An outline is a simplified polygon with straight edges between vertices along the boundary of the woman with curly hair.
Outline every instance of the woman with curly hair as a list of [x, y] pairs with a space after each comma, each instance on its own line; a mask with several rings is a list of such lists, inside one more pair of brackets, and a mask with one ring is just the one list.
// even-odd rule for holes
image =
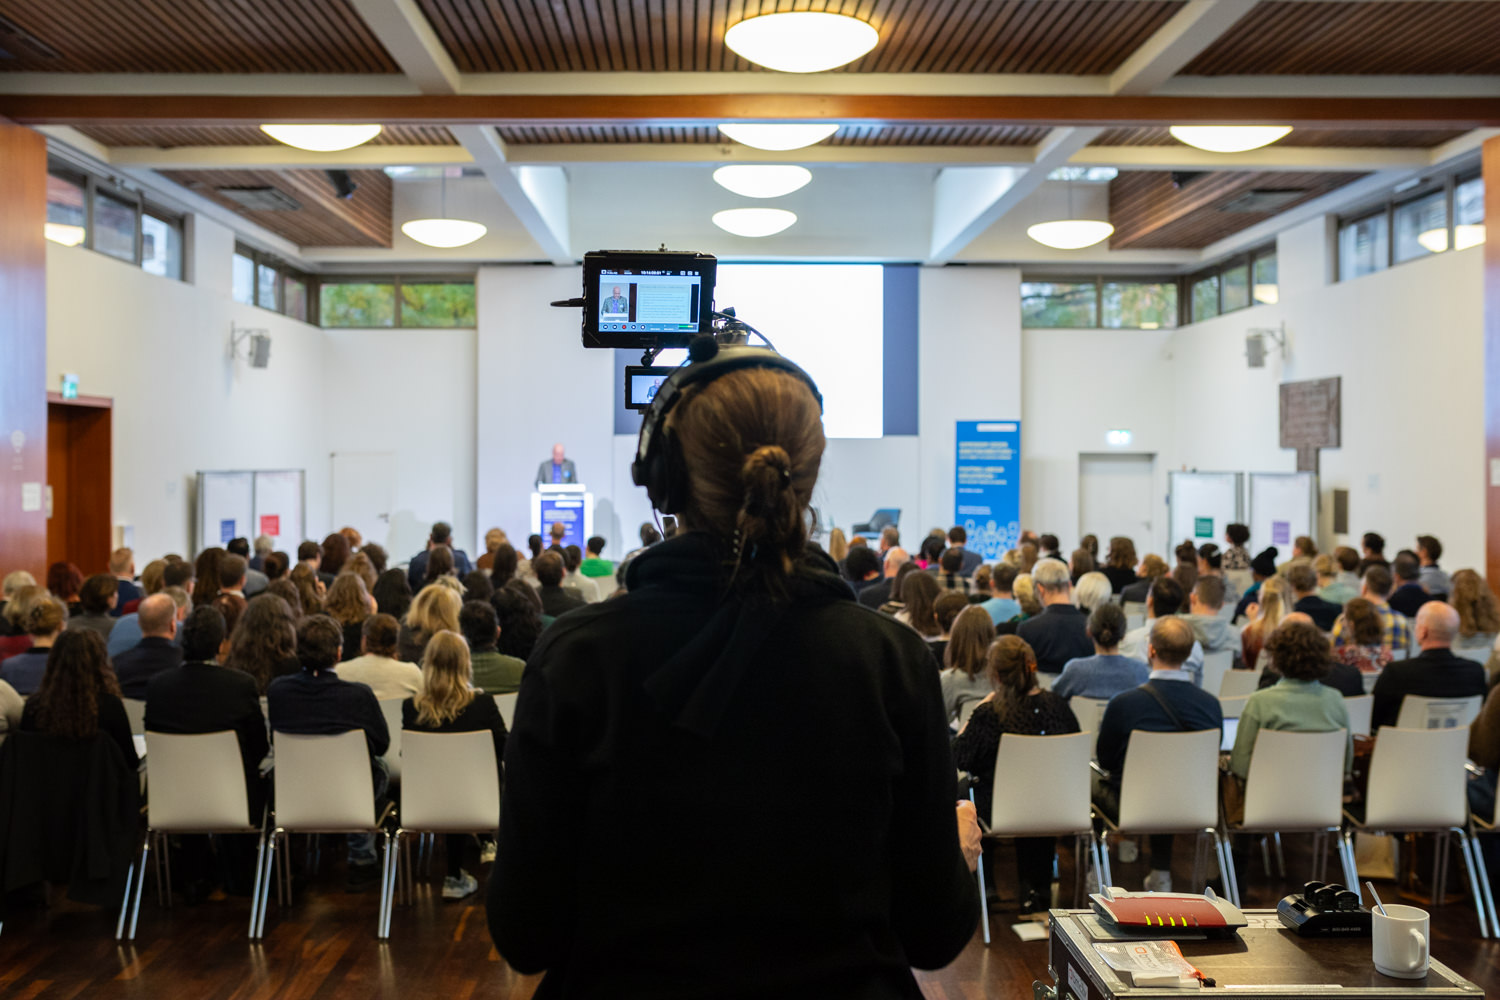
[[317, 573], [306, 564], [300, 562], [290, 570], [289, 581], [296, 587], [302, 610], [302, 616], [322, 614], [326, 592], [326, 585]]
[[1121, 535], [1110, 538], [1108, 551], [1101, 571], [1109, 580], [1113, 593], [1119, 594], [1128, 586], [1137, 582], [1138, 578], [1136, 568], [1138, 560], [1136, 550], [1132, 539]]
[[68, 615], [62, 600], [40, 588], [30, 592], [23, 590], [7, 613], [15, 612], [22, 628], [31, 640], [31, 645], [24, 651], [8, 657], [0, 668], [0, 679], [5, 679], [21, 696], [28, 696], [37, 690], [43, 678], [50, 655], [51, 649], [66, 627]]
[[362, 551], [352, 555], [342, 568], [341, 574], [355, 573], [364, 581], [367, 590], [372, 590], [377, 582], [378, 574], [368, 554]]
[[104, 638], [92, 629], [63, 633], [52, 646], [40, 685], [27, 701], [21, 717], [19, 731], [40, 733], [72, 740], [91, 740], [102, 731], [110, 737], [119, 748], [126, 766], [135, 769], [139, 762], [117, 680], [108, 658]]
[[244, 671], [255, 679], [258, 691], [264, 695], [271, 681], [277, 677], [299, 673], [300, 665], [296, 655], [295, 620], [291, 609], [285, 600], [271, 593], [256, 596], [249, 602], [230, 641], [229, 651], [224, 660], [224, 666]]
[[[1273, 685], [1253, 693], [1243, 707], [1230, 760], [1230, 771], [1241, 779], [1247, 778], [1257, 734], [1261, 729], [1306, 732], [1326, 732], [1339, 729], [1349, 730], [1349, 720], [1343, 694], [1321, 682], [1328, 677], [1333, 661], [1330, 641], [1310, 622], [1292, 620], [1281, 623], [1267, 638], [1263, 652], [1268, 654], [1282, 678]], [[1346, 740], [1346, 771], [1352, 761], [1352, 740]]]
[[362, 627], [365, 620], [375, 612], [375, 604], [366, 587], [363, 578], [356, 573], [345, 572], [338, 576], [328, 591], [323, 611], [342, 626], [344, 635], [341, 661], [349, 661], [361, 655]]
[[1486, 656], [1495, 645], [1500, 629], [1500, 607], [1484, 578], [1473, 569], [1462, 569], [1452, 574], [1448, 601], [1459, 614], [1459, 632], [1452, 645], [1454, 652], [1469, 651]]
[[1383, 626], [1375, 603], [1363, 598], [1355, 598], [1345, 603], [1341, 628], [1342, 643], [1333, 651], [1337, 662], [1354, 667], [1364, 673], [1378, 673], [1393, 660], [1393, 650], [1383, 643]]

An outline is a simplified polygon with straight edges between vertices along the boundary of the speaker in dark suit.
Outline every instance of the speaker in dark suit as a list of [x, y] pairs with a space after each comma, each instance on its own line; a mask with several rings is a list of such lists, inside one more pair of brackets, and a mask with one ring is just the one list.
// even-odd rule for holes
[[551, 460], [543, 461], [539, 466], [534, 485], [555, 484], [577, 484], [579, 480], [574, 463], [565, 457], [563, 446], [557, 443], [553, 448]]

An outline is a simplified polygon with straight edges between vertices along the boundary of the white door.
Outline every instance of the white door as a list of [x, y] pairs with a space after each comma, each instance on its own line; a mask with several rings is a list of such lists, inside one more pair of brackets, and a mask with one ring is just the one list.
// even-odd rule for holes
[[1148, 454], [1079, 454], [1079, 537], [1092, 533], [1099, 538], [1101, 558], [1106, 551], [1111, 537], [1124, 536], [1132, 539], [1140, 556], [1156, 549], [1154, 466], [1155, 456]]
[[391, 550], [390, 525], [394, 492], [395, 452], [360, 452], [356, 453], [334, 453], [332, 457], [332, 529], [337, 530], [345, 526], [351, 526], [358, 530], [365, 540], [377, 543]]

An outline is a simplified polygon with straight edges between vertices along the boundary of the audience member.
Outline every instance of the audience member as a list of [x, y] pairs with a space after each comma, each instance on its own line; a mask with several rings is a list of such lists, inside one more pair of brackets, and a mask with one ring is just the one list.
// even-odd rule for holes
[[1484, 653], [1493, 649], [1500, 630], [1500, 608], [1493, 593], [1482, 576], [1472, 569], [1461, 569], [1452, 575], [1450, 583], [1449, 602], [1459, 615], [1458, 633], [1452, 645], [1452, 649]]
[[165, 585], [164, 578], [168, 563], [161, 558], [147, 563], [140, 573], [140, 586], [142, 597], [161, 592]]
[[1293, 610], [1308, 615], [1319, 629], [1330, 633], [1343, 608], [1317, 596], [1319, 582], [1317, 574], [1310, 560], [1297, 560], [1287, 567], [1284, 576], [1292, 588], [1294, 600]]
[[[1175, 570], [1181, 567], [1190, 567], [1196, 572], [1198, 554], [1196, 546], [1191, 540], [1184, 540], [1173, 549], [1176, 560]], [[1191, 586], [1186, 586], [1184, 591], [1191, 590]]]
[[1112, 586], [1108, 578], [1103, 573], [1095, 571], [1084, 575], [1076, 584], [1074, 592], [1074, 603], [1086, 616], [1101, 605], [1112, 602]]
[[1107, 601], [1093, 610], [1088, 619], [1087, 630], [1094, 647], [1094, 655], [1070, 660], [1052, 686], [1052, 691], [1060, 697], [1067, 698], [1075, 696], [1098, 699], [1108, 699], [1121, 692], [1145, 683], [1150, 673], [1145, 660], [1120, 655], [1119, 646], [1126, 633], [1126, 618], [1120, 606]]
[[261, 534], [254, 539], [253, 554], [249, 560], [250, 568], [265, 573], [265, 559], [275, 550], [275, 539], [269, 535]]
[[[1360, 597], [1373, 605], [1381, 625], [1381, 635], [1380, 644], [1393, 650], [1409, 651], [1412, 646], [1412, 633], [1409, 619], [1392, 609], [1387, 602], [1393, 583], [1391, 570], [1385, 563], [1374, 563], [1364, 572]], [[1335, 623], [1332, 633], [1335, 649], [1346, 642], [1342, 621]]]
[[59, 561], [51, 564], [48, 571], [46, 586], [49, 592], [63, 602], [65, 607], [70, 615], [78, 611], [78, 595], [84, 581], [84, 577], [78, 567], [71, 563]]
[[122, 694], [125, 698], [146, 699], [147, 685], [154, 676], [164, 670], [180, 666], [183, 661], [184, 651], [174, 642], [177, 631], [177, 606], [171, 597], [165, 594], [157, 594], [144, 598], [140, 603], [137, 616], [142, 637], [134, 647], [114, 657], [113, 666]]
[[[1112, 820], [1119, 816], [1119, 793], [1131, 734], [1136, 731], [1163, 732], [1222, 730], [1222, 713], [1218, 698], [1201, 689], [1184, 667], [1196, 643], [1191, 627], [1179, 618], [1170, 616], [1155, 620], [1146, 652], [1150, 673], [1147, 683], [1116, 695], [1107, 706], [1100, 723], [1096, 757], [1103, 774], [1094, 776], [1093, 798], [1097, 807]], [[1149, 891], [1171, 891], [1171, 835], [1154, 835], [1149, 838], [1150, 856], [1145, 888]], [[1159, 581], [1152, 594], [1156, 596], [1167, 581]]]
[[1377, 533], [1371, 532], [1362, 535], [1362, 559], [1357, 571], [1362, 579], [1369, 567], [1376, 565], [1389, 569], [1390, 564], [1384, 555], [1385, 539]]
[[1441, 543], [1435, 536], [1423, 535], [1416, 539], [1416, 552], [1421, 566], [1419, 580], [1424, 589], [1435, 598], [1444, 598], [1450, 593], [1451, 584], [1447, 573], [1440, 568], [1438, 563], [1443, 551]]
[[1020, 555], [1019, 567], [1022, 573], [1030, 575], [1040, 560], [1038, 547], [1035, 543], [1023, 542], [1019, 549]]
[[849, 546], [847, 537], [842, 529], [835, 526], [830, 530], [827, 548], [827, 553], [832, 560], [840, 566], [841, 572], [843, 562], [847, 556]]
[[466, 576], [462, 582], [464, 600], [475, 600], [487, 602], [494, 592], [494, 587], [488, 575], [480, 570], [476, 569]]
[[1241, 598], [1235, 610], [1233, 620], [1238, 620], [1243, 617], [1249, 617], [1247, 613], [1251, 605], [1256, 602], [1259, 591], [1265, 580], [1277, 576], [1276, 559], [1279, 553], [1275, 547], [1268, 547], [1251, 560], [1252, 584]]
[[246, 600], [245, 585], [248, 568], [247, 562], [243, 557], [230, 553], [225, 553], [219, 560], [219, 570], [220, 594], [233, 594]]
[[895, 620], [909, 626], [930, 643], [941, 639], [941, 631], [937, 622], [935, 604], [941, 589], [937, 580], [929, 574], [918, 572], [908, 576], [901, 585], [900, 596], [903, 608], [894, 615]]
[[[561, 554], [564, 561], [565, 572], [563, 586], [577, 591], [586, 603], [596, 603], [603, 598], [592, 579], [581, 574], [580, 570], [583, 559], [582, 551], [576, 544], [563, 547]], [[487, 595], [470, 595], [482, 599], [487, 599]]]
[[1063, 560], [1059, 538], [1055, 534], [1045, 533], [1036, 538], [1038, 562], [1042, 559], [1052, 559]]
[[389, 615], [372, 614], [363, 619], [354, 655], [341, 662], [337, 668], [338, 676], [344, 680], [365, 685], [373, 691], [377, 700], [403, 699], [422, 692], [422, 670], [416, 664], [399, 660], [401, 630], [399, 622]]
[[1310, 536], [1302, 535], [1295, 538], [1293, 542], [1292, 561], [1301, 559], [1310, 560], [1314, 559], [1319, 553], [1317, 545]]
[[413, 665], [421, 663], [427, 641], [439, 631], [459, 631], [459, 613], [463, 598], [457, 591], [439, 584], [429, 584], [418, 592], [403, 620], [399, 638], [399, 654], [402, 661]]
[[0, 679], [0, 744], [3, 744], [9, 733], [19, 728], [21, 718], [24, 710], [25, 699], [8, 683]]
[[1372, 734], [1378, 727], [1396, 724], [1403, 699], [1408, 695], [1445, 698], [1483, 697], [1487, 689], [1484, 667], [1479, 663], [1455, 656], [1450, 649], [1459, 628], [1459, 613], [1439, 600], [1423, 604], [1416, 618], [1415, 637], [1422, 653], [1407, 660], [1393, 662], [1384, 668], [1373, 689]]
[[1240, 652], [1242, 648], [1241, 631], [1226, 620], [1222, 612], [1225, 600], [1224, 579], [1221, 575], [1199, 576], [1189, 596], [1189, 613], [1183, 617], [1190, 626], [1205, 652], [1212, 653], [1225, 651]]
[[318, 578], [327, 586], [331, 586], [335, 578], [342, 570], [351, 553], [351, 547], [348, 538], [341, 533], [336, 532], [327, 535], [320, 546], [321, 557], [317, 572]]
[[1080, 540], [1079, 547], [1087, 551], [1094, 560], [1097, 566], [1099, 560], [1099, 541], [1096, 535], [1092, 534], [1086, 534]]
[[1083, 576], [1096, 571], [1097, 567], [1093, 555], [1086, 549], [1080, 548], [1074, 550], [1069, 560], [1070, 577], [1075, 586]]
[[318, 572], [312, 569], [305, 563], [300, 563], [291, 570], [288, 580], [295, 586], [301, 607], [301, 615], [305, 616], [322, 614], [324, 601], [326, 594], [326, 585]]
[[[1480, 774], [1470, 774], [1468, 781], [1468, 799], [1471, 812], [1475, 819], [1488, 821], [1496, 815], [1497, 776], [1500, 772], [1500, 692], [1500, 688], [1492, 688], [1484, 701], [1480, 714], [1470, 729], [1468, 757], [1480, 770]], [[1496, 843], [1494, 837], [1478, 837], [1475, 845], [1489, 852], [1486, 856], [1486, 864], [1500, 859], [1495, 857]], [[1497, 869], [1490, 866], [1491, 873]]]
[[936, 570], [942, 554], [945, 550], [944, 537], [940, 534], [935, 536], [930, 535], [921, 543], [916, 561], [918, 567], [924, 570]]
[[1102, 571], [1109, 580], [1113, 593], [1119, 594], [1127, 587], [1137, 582], [1137, 555], [1133, 540], [1123, 536], [1115, 536], [1110, 539], [1109, 546]]
[[61, 598], [42, 592], [24, 604], [22, 626], [31, 639], [31, 646], [24, 651], [9, 657], [0, 665], [0, 680], [7, 681], [22, 697], [28, 697], [38, 690], [43, 680], [52, 648], [64, 630], [68, 620], [66, 607]]
[[966, 529], [959, 525], [954, 525], [948, 530], [947, 537], [950, 552], [956, 549], [960, 553], [961, 561], [960, 574], [965, 577], [971, 577], [977, 568], [985, 561], [981, 553], [967, 549], [966, 545], [967, 537]]
[[921, 572], [916, 561], [912, 560], [900, 565], [890, 583], [890, 598], [878, 608], [880, 613], [893, 617], [904, 609], [904, 598], [903, 593], [904, 581], [913, 575]]
[[[1351, 547], [1340, 546], [1335, 548], [1330, 559], [1332, 566], [1326, 566], [1321, 563], [1321, 558], [1315, 561], [1315, 568], [1318, 572], [1322, 586], [1318, 595], [1328, 601], [1341, 605], [1359, 596], [1362, 584], [1358, 570], [1360, 560], [1359, 553]], [[1331, 570], [1331, 577], [1324, 583], [1324, 569]]]
[[[436, 634], [428, 645], [420, 671], [420, 692], [402, 702], [402, 727], [407, 730], [442, 733], [491, 732], [493, 740], [498, 780], [507, 737], [506, 727], [493, 698], [476, 694], [472, 675], [470, 650], [462, 637], [446, 631]], [[462, 868], [463, 856], [470, 838], [449, 833], [446, 838], [447, 871], [442, 890], [443, 899], [458, 900], [473, 894], [478, 888], [477, 879]], [[481, 602], [470, 602], [486, 610], [491, 610]]]
[[518, 577], [519, 560], [515, 549], [507, 543], [501, 545], [495, 552], [490, 573], [490, 581], [492, 589], [498, 590], [512, 580]]
[[1391, 647], [1383, 644], [1382, 622], [1376, 605], [1364, 597], [1357, 597], [1346, 603], [1343, 613], [1335, 627], [1335, 640], [1334, 657], [1336, 662], [1350, 666], [1364, 673], [1378, 673], [1394, 659]]
[[994, 596], [979, 606], [989, 614], [993, 624], [997, 626], [1001, 623], [1010, 621], [1021, 614], [1021, 606], [1014, 597], [1013, 588], [1019, 571], [1016, 566], [998, 562], [991, 569], [991, 588]]
[[194, 581], [192, 600], [195, 607], [210, 604], [220, 591], [220, 562], [226, 554], [224, 549], [217, 547], [211, 547], [202, 551], [195, 562]]
[[[370, 756], [373, 790], [377, 807], [388, 786], [388, 769], [382, 757], [389, 747], [390, 738], [386, 722], [374, 694], [366, 685], [340, 680], [335, 671], [341, 652], [342, 628], [325, 615], [311, 615], [299, 621], [296, 632], [296, 653], [301, 668], [300, 673], [276, 678], [267, 691], [270, 726], [274, 732], [311, 735], [336, 735], [352, 730], [363, 730]], [[348, 838], [348, 870], [346, 890], [363, 891], [374, 887], [380, 881], [373, 834], [351, 834]]]
[[1232, 523], [1226, 526], [1225, 539], [1227, 546], [1223, 553], [1222, 569], [1233, 572], [1250, 570], [1251, 557], [1246, 547], [1250, 534], [1248, 526], [1240, 523]]
[[955, 592], [967, 596], [972, 590], [972, 579], [961, 574], [964, 552], [963, 548], [949, 548], [942, 553], [936, 566], [931, 572], [939, 582], [941, 590], [945, 592]]
[[493, 527], [484, 534], [485, 552], [475, 560], [475, 569], [488, 572], [492, 570], [494, 555], [499, 546], [508, 542], [508, 538], [505, 532], [497, 527]]
[[[1187, 602], [1187, 593], [1171, 575], [1164, 575], [1153, 584], [1146, 601], [1147, 621], [1141, 626], [1128, 632], [1120, 643], [1119, 652], [1124, 656], [1148, 662], [1150, 638], [1157, 620], [1181, 614]], [[1203, 646], [1194, 636], [1188, 656], [1180, 667], [1189, 674], [1194, 683], [1201, 686], [1204, 655]]]
[[353, 554], [345, 563], [340, 575], [351, 574], [357, 575], [364, 583], [367, 591], [372, 591], [380, 575], [366, 552], [361, 551]]
[[1395, 582], [1395, 589], [1390, 594], [1387, 602], [1391, 608], [1409, 619], [1415, 618], [1420, 608], [1434, 598], [1420, 583], [1421, 567], [1417, 557], [1403, 550], [1390, 565]]
[[976, 607], [969, 607], [961, 611], [953, 622], [943, 660], [944, 668], [940, 674], [940, 682], [946, 714], [950, 722], [957, 718], [964, 702], [982, 700], [994, 690], [985, 671], [986, 654], [995, 637], [995, 628], [987, 613]]
[[[1322, 684], [1346, 697], [1355, 697], [1365, 694], [1363, 678], [1358, 668], [1333, 659], [1326, 674], [1321, 680]], [[1276, 666], [1273, 655], [1263, 648], [1261, 657], [1262, 675], [1258, 686], [1263, 689], [1274, 685], [1282, 676]], [[1312, 619], [1306, 613], [1293, 611], [1283, 617], [1278, 629], [1292, 625], [1315, 626]]]
[[[594, 580], [601, 590], [613, 591], [614, 563], [603, 558], [602, 554], [607, 544], [606, 539], [598, 535], [588, 538], [586, 545], [586, 556], [579, 568], [580, 574]], [[835, 528], [835, 533], [840, 530]]]
[[[226, 545], [227, 552], [245, 560], [246, 567], [242, 589], [246, 600], [263, 592], [269, 583], [269, 579], [259, 566], [252, 565], [250, 546], [248, 540], [242, 537], [233, 539]], [[271, 540], [266, 539], [269, 546]]]
[[928, 643], [938, 667], [941, 671], [945, 661], [946, 650], [951, 637], [951, 630], [959, 614], [970, 606], [968, 597], [957, 591], [946, 591], [939, 594], [934, 603], [934, 615], [939, 631], [938, 637]]
[[425, 564], [425, 574], [420, 586], [425, 586], [447, 577], [456, 577], [457, 570], [452, 550], [445, 546], [435, 546], [427, 552], [428, 557]]
[[301, 593], [296, 585], [288, 577], [282, 577], [271, 581], [264, 596], [276, 596], [285, 602], [294, 621], [303, 617], [304, 611], [301, 601]]
[[286, 552], [274, 551], [266, 556], [263, 562], [263, 571], [270, 582], [286, 578], [290, 569], [291, 561]]
[[519, 580], [512, 580], [497, 591], [490, 601], [496, 612], [501, 631], [496, 646], [497, 652], [527, 662], [535, 645], [543, 629], [540, 598], [531, 586]]
[[885, 531], [890, 530], [889, 526], [882, 531], [883, 579], [862, 588], [858, 595], [858, 602], [864, 606], [877, 609], [893, 598], [892, 585], [894, 579], [901, 567], [910, 561], [908, 553], [903, 549], [898, 547], [884, 548], [886, 540]]
[[1137, 580], [1120, 591], [1121, 601], [1126, 604], [1144, 604], [1149, 594], [1151, 587], [1156, 580], [1169, 574], [1170, 568], [1161, 556], [1154, 554], [1148, 554], [1142, 559], [1137, 572]]
[[991, 567], [987, 564], [982, 564], [975, 570], [971, 580], [972, 584], [969, 596], [970, 604], [980, 604], [984, 603], [993, 597], [991, 581]]
[[1196, 567], [1198, 571], [1199, 580], [1206, 578], [1214, 578], [1221, 581], [1223, 592], [1219, 614], [1225, 615], [1232, 620], [1232, 610], [1237, 604], [1240, 596], [1235, 586], [1224, 574], [1222, 565], [1223, 556], [1217, 545], [1209, 542], [1199, 547]]
[[351, 526], [346, 526], [339, 529], [339, 533], [344, 536], [348, 543], [351, 553], [360, 550], [363, 544], [363, 539], [361, 534], [358, 530]]
[[539, 584], [539, 593], [545, 614], [555, 618], [569, 611], [586, 606], [586, 602], [576, 590], [562, 587], [565, 571], [563, 559], [558, 553], [549, 550], [544, 552], [533, 561], [533, 568]]
[[[562, 549], [567, 532], [567, 527], [562, 521], [553, 521], [548, 528], [548, 548]], [[670, 538], [673, 532], [669, 523], [664, 520], [663, 524], [665, 537]]]
[[857, 595], [882, 579], [879, 556], [867, 546], [856, 546], [851, 548], [844, 562], [843, 572]]
[[[966, 726], [953, 741], [954, 765], [973, 776], [975, 798], [980, 815], [987, 818], [991, 813], [997, 753], [1003, 734], [1034, 735], [1061, 735], [1080, 732], [1077, 720], [1063, 697], [1037, 687], [1038, 656], [1024, 640], [1016, 636], [1002, 636], [989, 647], [985, 669], [993, 689], [972, 713]], [[1020, 914], [1045, 914], [1050, 907], [1053, 864], [1056, 846], [1054, 837], [1015, 838], [1016, 865], [1020, 891]], [[1055, 565], [1067, 570], [1060, 560], [1048, 559], [1039, 564], [1039, 568]]]
[[113, 550], [108, 560], [109, 574], [117, 580], [117, 597], [110, 614], [117, 618], [124, 613], [127, 605], [140, 600], [144, 595], [141, 589], [135, 582], [136, 571], [134, 563], [133, 552], [130, 548], [124, 547]]
[[26, 618], [31, 604], [39, 598], [50, 596], [45, 588], [32, 584], [28, 585], [20, 582], [20, 577], [31, 579], [30, 574], [11, 573], [6, 579], [7, 585], [15, 584], [6, 594], [6, 600], [0, 614], [0, 664], [12, 656], [25, 651], [32, 647], [32, 638], [26, 628]]
[[35, 732], [75, 740], [89, 740], [102, 731], [118, 746], [127, 767], [133, 770], [140, 764], [129, 723], [107, 655], [103, 636], [96, 630], [65, 631], [48, 652], [46, 668], [37, 687], [27, 698], [18, 729], [24, 732]]
[[0, 586], [0, 637], [11, 636], [17, 634], [14, 623], [5, 615], [13, 597], [24, 588], [37, 587], [35, 578], [27, 571], [12, 571], [5, 576]]
[[[259, 596], [248, 604], [239, 626], [231, 638], [227, 654], [220, 659], [216, 650], [183, 650], [187, 661], [207, 661], [220, 660], [224, 666], [241, 671], [253, 679], [258, 692], [265, 693], [276, 678], [298, 674], [300, 667], [296, 650], [295, 617], [287, 602], [268, 589], [267, 593]], [[272, 581], [273, 590], [279, 581]]]
[[76, 631], [86, 629], [98, 632], [101, 638], [107, 639], [116, 621], [112, 614], [118, 599], [118, 579], [111, 574], [96, 574], [85, 581], [78, 594], [79, 611], [69, 616], [69, 628]]
[[385, 572], [388, 567], [388, 555], [384, 547], [374, 542], [365, 542], [359, 547], [359, 552], [368, 558], [377, 576]]
[[1251, 620], [1244, 627], [1241, 633], [1241, 657], [1247, 669], [1256, 669], [1265, 642], [1285, 617], [1291, 613], [1296, 602], [1290, 585], [1284, 577], [1276, 576], [1263, 582], [1256, 597], [1257, 601], [1249, 606], [1247, 613]]
[[377, 611], [400, 619], [404, 617], [412, 602], [413, 593], [405, 572], [399, 569], [388, 569], [380, 575], [371, 593], [376, 602]]
[[462, 605], [459, 618], [462, 634], [468, 645], [473, 684], [480, 690], [489, 695], [515, 693], [519, 689], [525, 662], [519, 658], [500, 653], [496, 647], [501, 631], [497, 614], [491, 601], [469, 600]]
[[[1040, 615], [1043, 607], [1034, 577], [1028, 573], [1019, 573], [1012, 586], [1012, 594], [1020, 607], [1021, 612], [1009, 634], [1014, 634], [1014, 629], [1021, 622]], [[996, 630], [1001, 634], [1007, 634], [998, 625]]]
[[1032, 576], [1042, 608], [1038, 616], [1023, 621], [1017, 626], [1016, 635], [1027, 642], [1036, 655], [1037, 669], [1042, 673], [1057, 674], [1069, 660], [1091, 655], [1093, 647], [1087, 633], [1087, 615], [1072, 603], [1072, 589], [1066, 565], [1060, 561], [1050, 559], [1038, 562]]
[[467, 555], [453, 546], [451, 525], [441, 521], [433, 524], [425, 550], [416, 554], [411, 560], [408, 566], [408, 579], [414, 591], [419, 589], [432, 578], [427, 571], [427, 564], [433, 550], [439, 548], [447, 548], [452, 556], [452, 567], [461, 577], [474, 569]]
[[348, 573], [341, 573], [335, 580], [328, 592], [324, 610], [331, 617], [343, 628], [343, 657], [350, 661], [359, 655], [364, 623], [376, 610], [375, 602], [368, 592], [361, 577]]

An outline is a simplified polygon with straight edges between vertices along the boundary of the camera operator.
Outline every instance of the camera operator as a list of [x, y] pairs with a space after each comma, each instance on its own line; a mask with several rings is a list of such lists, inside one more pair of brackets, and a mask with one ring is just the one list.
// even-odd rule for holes
[[[680, 516], [680, 533], [638, 554], [627, 570], [627, 595], [571, 612], [547, 631], [529, 661], [509, 743], [497, 859], [488, 894], [489, 927], [500, 954], [520, 973], [547, 972], [537, 996], [662, 997], [921, 997], [910, 967], [935, 968], [949, 963], [971, 939], [980, 904], [971, 871], [979, 834], [968, 802], [954, 810], [954, 774], [940, 689], [926, 644], [911, 630], [859, 606], [831, 561], [807, 544], [808, 508], [825, 446], [819, 399], [805, 374], [769, 351], [739, 348], [739, 365], [694, 360], [660, 394], [671, 402], [648, 413], [637, 463], [657, 509]], [[647, 430], [664, 464], [653, 474]]]

